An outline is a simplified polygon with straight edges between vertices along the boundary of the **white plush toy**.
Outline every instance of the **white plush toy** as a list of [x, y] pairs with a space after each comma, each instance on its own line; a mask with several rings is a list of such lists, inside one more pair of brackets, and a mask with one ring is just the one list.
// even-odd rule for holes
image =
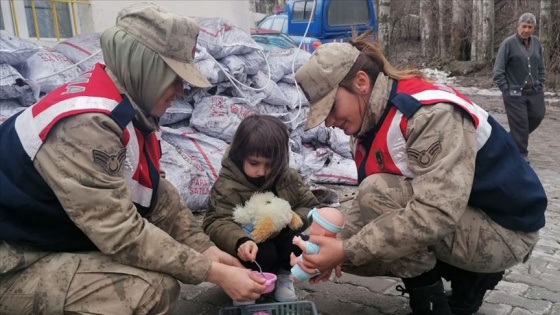
[[272, 192], [267, 192], [263, 193], [256, 193], [246, 202], [244, 206], [238, 205], [234, 208], [233, 217], [234, 221], [240, 224], [247, 234], [257, 243], [263, 242], [287, 226], [291, 229], [295, 230], [303, 225], [301, 218], [291, 208], [290, 204], [285, 200], [275, 196]]

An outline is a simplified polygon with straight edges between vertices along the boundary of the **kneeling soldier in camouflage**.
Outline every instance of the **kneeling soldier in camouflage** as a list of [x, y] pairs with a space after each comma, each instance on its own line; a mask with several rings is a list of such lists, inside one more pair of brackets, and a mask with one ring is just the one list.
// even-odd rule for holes
[[217, 248], [203, 232], [181, 200], [175, 187], [160, 175], [159, 162], [160, 156], [158, 117], [163, 115], [173, 99], [183, 93], [183, 80], [194, 86], [204, 87], [210, 84], [194, 65], [193, 59], [199, 27], [193, 20], [173, 14], [155, 5], [142, 3], [125, 9], [119, 13], [116, 26], [104, 31], [100, 40], [106, 66], [99, 64], [73, 81], [56, 89], [32, 106], [5, 121], [0, 127], [0, 150], [3, 154], [0, 171], [0, 314], [166, 314], [180, 294], [178, 280], [187, 283], [212, 282], [218, 284], [235, 300], [255, 300], [264, 289], [263, 281], [242, 267], [238, 260]]
[[[502, 278], [504, 270], [527, 260], [538, 238], [538, 230], [544, 226], [547, 200], [544, 190], [536, 174], [520, 155], [511, 137], [490, 115], [453, 88], [428, 82], [419, 70], [398, 71], [389, 64], [377, 45], [372, 42], [370, 34], [364, 34], [346, 43], [331, 43], [319, 46], [309, 61], [297, 71], [296, 77], [311, 105], [305, 128], [312, 128], [324, 122], [327, 127], [338, 127], [353, 138], [355, 160], [360, 184], [357, 196], [346, 218], [346, 228], [339, 234], [343, 240], [312, 236], [309, 240], [322, 248], [318, 254], [304, 256], [306, 272], [312, 272], [316, 268], [324, 273], [314, 281], [325, 279], [334, 268], [343, 264], [344, 271], [365, 276], [392, 276], [402, 278], [405, 287], [401, 290], [410, 294], [410, 306], [414, 314], [472, 314], [480, 307], [486, 291], [493, 289]], [[452, 294], [448, 299], [443, 291], [442, 277], [451, 280]]]

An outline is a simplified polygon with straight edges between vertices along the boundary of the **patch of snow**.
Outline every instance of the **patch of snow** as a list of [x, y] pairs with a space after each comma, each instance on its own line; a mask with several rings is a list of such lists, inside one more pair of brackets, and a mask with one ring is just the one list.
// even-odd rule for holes
[[455, 77], [451, 77], [449, 76], [450, 72], [443, 71], [438, 69], [426, 68], [422, 69], [422, 70], [429, 78], [429, 79], [439, 84], [444, 84], [453, 85], [454, 81], [455, 81]]
[[[560, 95], [553, 93], [547, 93], [549, 92], [545, 93], [545, 102], [556, 103], [560, 103], [560, 97], [558, 97]], [[546, 95], [549, 94], [555, 96], [557, 97], [552, 97]]]
[[[501, 97], [501, 92], [498, 88], [482, 89], [475, 87], [469, 87], [453, 86], [462, 93], [466, 95], [470, 95], [489, 96]], [[553, 103], [560, 102], [560, 99], [558, 93], [552, 92], [545, 92], [545, 102]]]
[[501, 97], [501, 92], [498, 88], [482, 89], [475, 87], [469, 87], [453, 86], [462, 93], [466, 95], [470, 95], [489, 96], [494, 96]]
[[[429, 68], [425, 68], [421, 70], [429, 77], [429, 79], [439, 84], [444, 84], [451, 85], [462, 93], [466, 95], [473, 95], [488, 96], [501, 97], [501, 91], [495, 87], [487, 89], [483, 89], [475, 87], [466, 87], [458, 86], [454, 85], [456, 78], [452, 76], [450, 76], [450, 72], [445, 71], [437, 69]], [[555, 103], [556, 102], [560, 102], [560, 94], [556, 92], [545, 92], [545, 102]]]

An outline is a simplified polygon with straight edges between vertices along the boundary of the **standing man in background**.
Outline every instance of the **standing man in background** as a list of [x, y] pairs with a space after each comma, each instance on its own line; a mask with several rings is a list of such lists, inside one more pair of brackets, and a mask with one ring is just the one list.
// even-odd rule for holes
[[539, 126], [545, 114], [544, 94], [543, 89], [545, 78], [545, 72], [542, 47], [538, 37], [532, 35], [536, 26], [536, 17], [530, 13], [525, 13], [520, 16], [517, 26], [517, 33], [505, 39], [500, 45], [493, 72], [493, 82], [501, 90], [507, 115], [510, 132], [523, 158], [528, 162], [528, 144], [529, 134]]

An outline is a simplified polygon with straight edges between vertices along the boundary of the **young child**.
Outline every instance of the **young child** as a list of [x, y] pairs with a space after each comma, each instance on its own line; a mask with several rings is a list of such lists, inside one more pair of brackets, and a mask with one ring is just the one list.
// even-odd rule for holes
[[[308, 227], [307, 215], [310, 210], [318, 205], [318, 201], [302, 180], [297, 171], [289, 167], [289, 132], [284, 123], [276, 117], [255, 114], [247, 117], [241, 122], [223, 159], [219, 177], [212, 188], [207, 211], [203, 221], [203, 228], [213, 242], [221, 249], [239, 258], [246, 267], [255, 270], [259, 270], [255, 260], [261, 267], [263, 272], [269, 272], [277, 274], [276, 288], [274, 292], [274, 298], [281, 303], [297, 300], [290, 272], [290, 253], [294, 252], [300, 254], [301, 250], [292, 244], [292, 239]], [[255, 192], [270, 192], [289, 202], [293, 211], [299, 215], [304, 223], [302, 227], [296, 231], [287, 228], [258, 244], [249, 237], [239, 224], [233, 221], [233, 210], [238, 205], [244, 205]]]
[[[314, 209], [309, 212], [308, 216], [312, 218], [312, 222], [309, 228], [309, 234], [331, 237], [336, 237], [337, 233], [341, 231], [344, 227], [344, 216], [338, 209], [327, 207], [324, 208]], [[296, 255], [292, 252], [290, 262], [293, 267], [291, 268], [291, 272], [294, 278], [298, 281], [307, 280], [316, 275], [305, 272], [297, 263], [304, 260], [302, 255], [296, 257]], [[293, 239], [293, 244], [298, 246], [303, 251], [308, 254], [315, 254], [319, 252], [319, 246], [309, 241], [304, 240], [299, 236], [295, 236]]]

